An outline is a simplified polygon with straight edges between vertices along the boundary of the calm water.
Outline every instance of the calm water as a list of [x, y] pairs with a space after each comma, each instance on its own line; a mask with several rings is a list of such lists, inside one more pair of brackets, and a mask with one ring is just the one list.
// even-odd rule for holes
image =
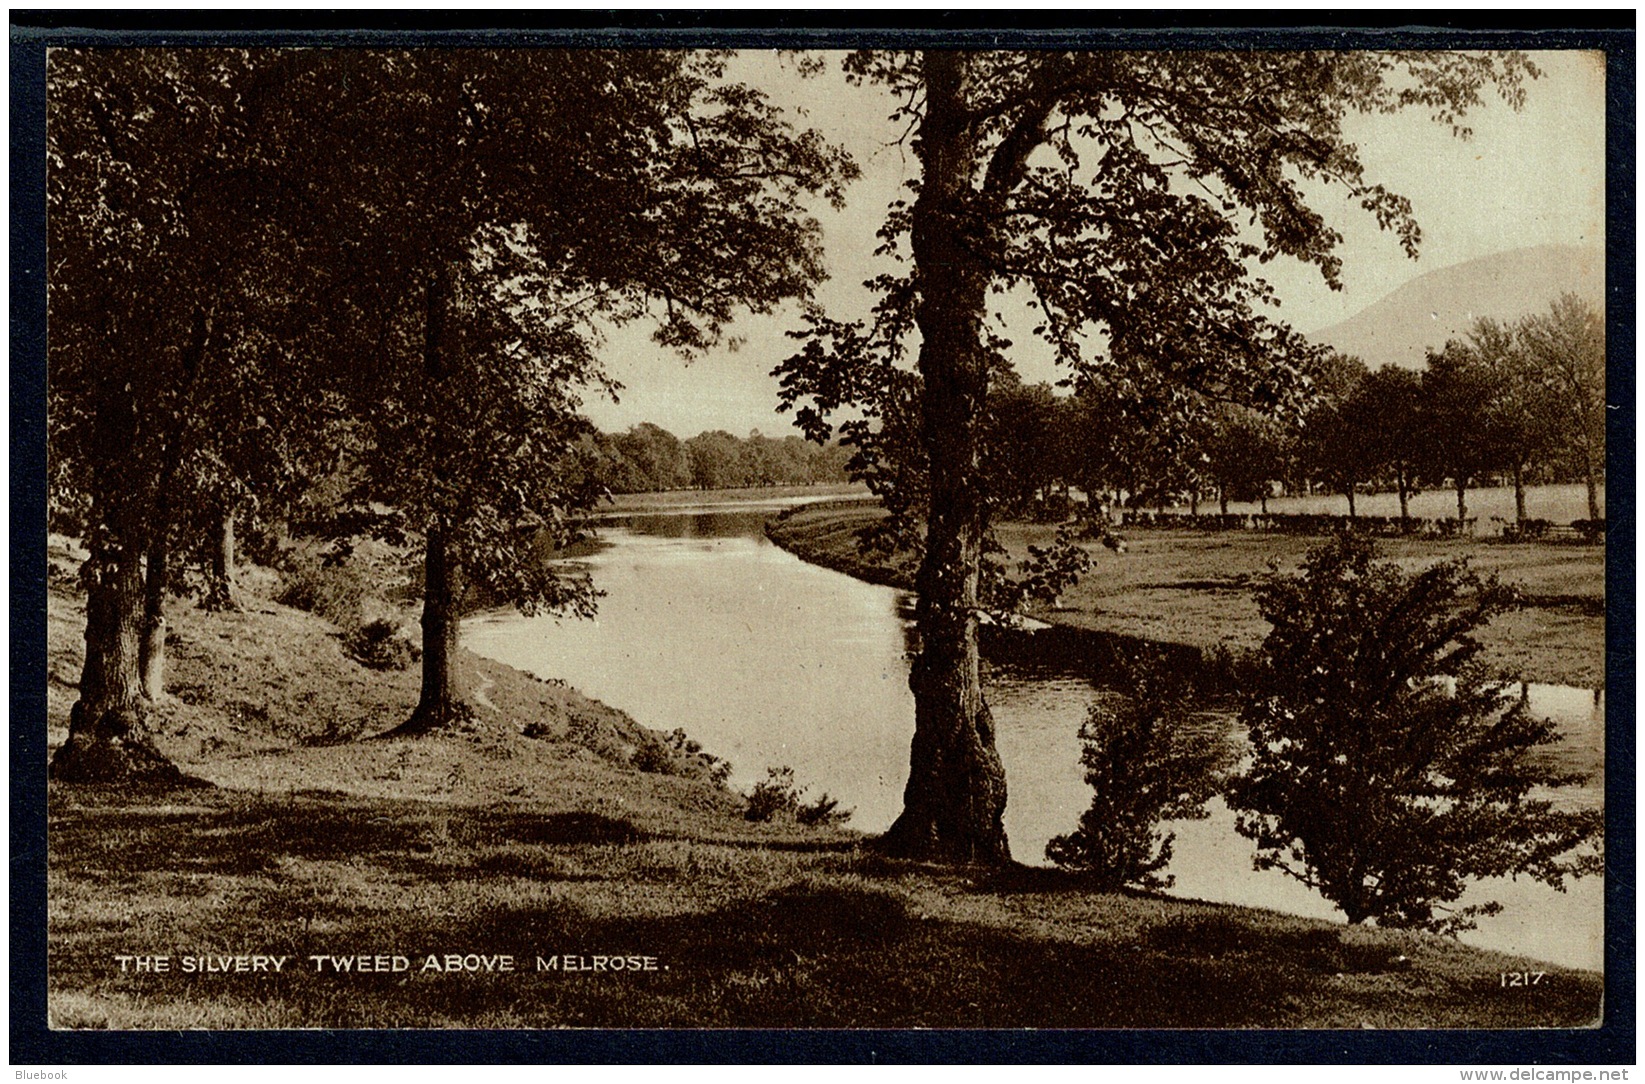
[[[601, 532], [609, 547], [585, 561], [604, 594], [597, 619], [581, 622], [491, 614], [465, 624], [464, 644], [482, 655], [568, 683], [658, 729], [682, 727], [708, 750], [731, 761], [733, 786], [746, 790], [774, 766], [789, 765], [812, 797], [825, 791], [855, 811], [849, 824], [868, 833], [885, 829], [899, 812], [913, 727], [913, 701], [907, 685], [909, 600], [902, 594], [805, 563], [773, 546], [762, 535], [769, 509], [622, 516], [608, 521]], [[1092, 681], [1060, 671], [994, 668], [988, 690], [1010, 794], [1005, 819], [1013, 853], [1021, 861], [1042, 863], [1046, 841], [1073, 828], [1090, 797], [1079, 768], [1078, 728], [1093, 700], [1103, 694]], [[1508, 910], [1464, 938], [1471, 943], [1574, 966], [1601, 968], [1602, 885], [1590, 877], [1561, 894], [1527, 881], [1483, 884], [1480, 898], [1501, 900]], [[1234, 832], [1232, 814], [1216, 802], [1209, 820], [1175, 824], [1174, 894], [1339, 919], [1333, 907], [1282, 874], [1251, 871], [1251, 845]], [[1604, 706], [1587, 690], [1532, 686], [1532, 707], [1559, 719], [1575, 740], [1600, 741]], [[1569, 801], [1598, 805], [1602, 792], [1598, 784], [1567, 794]]]

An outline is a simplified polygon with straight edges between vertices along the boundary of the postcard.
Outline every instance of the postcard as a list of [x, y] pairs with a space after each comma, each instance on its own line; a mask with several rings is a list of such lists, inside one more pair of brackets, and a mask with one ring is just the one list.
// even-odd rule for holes
[[235, 1035], [364, 1031], [770, 1031], [852, 1034], [1215, 1031], [1225, 1043], [1300, 1032], [1488, 1032], [1580, 1046], [1606, 1022], [1607, 806], [1607, 681], [1607, 100], [1618, 72], [1605, 42], [1290, 40], [1165, 41], [1091, 30], [1053, 40], [876, 38], [671, 43], [641, 36], [96, 37], [41, 30], [43, 211], [44, 643], [33, 749], [46, 817], [43, 1041], [69, 1051], [93, 1032]]

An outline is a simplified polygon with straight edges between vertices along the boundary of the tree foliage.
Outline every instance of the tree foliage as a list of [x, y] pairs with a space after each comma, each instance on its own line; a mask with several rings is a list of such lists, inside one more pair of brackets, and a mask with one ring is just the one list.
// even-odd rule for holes
[[1559, 738], [1552, 722], [1533, 718], [1508, 684], [1480, 670], [1475, 632], [1493, 616], [1514, 605], [1513, 592], [1451, 560], [1408, 574], [1393, 562], [1377, 560], [1371, 542], [1347, 535], [1313, 550], [1297, 576], [1273, 576], [1258, 592], [1259, 607], [1273, 628], [1263, 644], [1260, 678], [1244, 697], [1240, 720], [1249, 730], [1254, 762], [1228, 790], [1240, 833], [1257, 842], [1257, 869], [1279, 869], [1341, 907], [1350, 922], [1456, 932], [1501, 909], [1496, 903], [1452, 907], [1472, 879], [1526, 874], [1559, 889], [1566, 878], [1597, 871], [1600, 813], [1564, 811], [1541, 795], [1542, 789], [1580, 781], [1551, 767], [1538, 755]]
[[1589, 519], [1601, 519], [1596, 490], [1604, 472], [1606, 441], [1606, 339], [1602, 312], [1575, 295], [1566, 294], [1555, 300], [1547, 313], [1530, 317], [1519, 325], [1519, 340], [1529, 378], [1551, 391], [1545, 404], [1557, 412], [1559, 427], [1587, 485]]

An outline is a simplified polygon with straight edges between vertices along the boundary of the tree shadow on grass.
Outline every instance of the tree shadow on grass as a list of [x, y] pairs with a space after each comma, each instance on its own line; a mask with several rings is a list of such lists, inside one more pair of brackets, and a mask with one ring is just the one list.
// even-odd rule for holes
[[113, 868], [126, 875], [154, 872], [245, 874], [277, 870], [285, 858], [299, 858], [314, 861], [369, 860], [400, 854], [426, 854], [444, 844], [477, 845], [517, 843], [552, 845], [588, 843], [623, 844], [643, 841], [648, 835], [626, 820], [581, 812], [544, 814], [439, 806], [418, 803], [355, 800], [336, 794], [269, 797], [226, 795], [214, 802], [191, 791], [188, 804], [143, 803], [86, 805], [53, 810], [51, 830], [53, 864], [79, 872]]
[[[867, 865], [786, 884], [794, 869], [732, 879], [711, 893], [649, 896], [646, 882], [614, 849], [608, 878], [635, 881], [597, 898], [577, 895], [578, 873], [601, 872], [602, 862], [569, 852], [565, 864], [546, 860], [555, 847], [592, 844], [617, 848], [644, 838], [626, 822], [593, 814], [552, 815], [341, 802], [148, 812], [141, 816], [114, 806], [63, 810], [53, 827], [53, 863], [69, 870], [81, 897], [117, 898], [118, 884], [86, 884], [89, 869], [128, 879], [138, 874], [261, 871], [285, 857], [353, 861], [359, 889], [258, 877], [235, 882], [230, 901], [142, 915], [148, 950], [292, 953], [293, 970], [193, 985], [110, 971], [108, 954], [133, 951], [127, 926], [95, 908], [77, 922], [53, 921], [53, 988], [149, 1004], [208, 997], [216, 1004], [244, 1000], [248, 1019], [267, 1020], [272, 1004], [290, 1027], [958, 1027], [1177, 1028], [1284, 1027], [1314, 1021], [1522, 1027], [1582, 1023], [1598, 1010], [1598, 978], [1566, 976], [1535, 1004], [1496, 997], [1483, 981], [1461, 990], [1414, 982], [1384, 945], [1343, 945], [1334, 929], [1278, 928], [1240, 914], [1168, 913], [1107, 934], [1075, 923], [1031, 928], [921, 914], [892, 869], [883, 888]], [[411, 966], [402, 972], [337, 974], [314, 971], [310, 954], [404, 954]], [[1070, 883], [1038, 871], [1008, 871], [971, 892], [1039, 891]], [[437, 884], [451, 882], [449, 911], [409, 905], [392, 885]], [[444, 970], [444, 955], [515, 958], [516, 971]], [[520, 899], [501, 876], [569, 885], [554, 898]], [[544, 855], [545, 861], [486, 866], [498, 853]], [[455, 843], [443, 868], [417, 848]], [[465, 842], [542, 848], [500, 852]], [[690, 899], [725, 901], [693, 911]]]
[[[541, 814], [513, 808], [495, 809], [361, 798], [333, 791], [302, 791], [276, 795], [191, 791], [121, 802], [110, 799], [87, 803], [53, 802], [51, 832], [53, 860], [63, 868], [84, 871], [115, 869], [124, 874], [185, 871], [197, 873], [248, 874], [278, 870], [283, 859], [295, 858], [313, 861], [399, 862], [433, 854], [448, 847], [626, 845], [677, 837], [645, 830], [626, 819], [581, 810]], [[730, 839], [702, 841], [733, 848], [804, 853], [851, 851], [855, 840]]]

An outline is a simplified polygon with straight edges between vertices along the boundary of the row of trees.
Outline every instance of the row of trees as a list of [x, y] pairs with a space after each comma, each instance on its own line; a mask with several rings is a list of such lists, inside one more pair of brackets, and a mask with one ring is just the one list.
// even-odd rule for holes
[[[1397, 492], [1403, 520], [1409, 518], [1409, 500], [1419, 486], [1455, 488], [1459, 519], [1467, 516], [1467, 489], [1498, 478], [1515, 486], [1517, 519], [1526, 520], [1525, 486], [1539, 480], [1582, 480], [1588, 488], [1590, 518], [1599, 519], [1598, 488], [1603, 479], [1605, 369], [1603, 317], [1591, 304], [1566, 294], [1547, 311], [1511, 324], [1479, 319], [1467, 337], [1430, 352], [1422, 371], [1389, 365], [1372, 372], [1358, 359], [1326, 351], [1313, 370], [1313, 398], [1302, 411], [1285, 419], [1238, 403], [1191, 397], [1180, 402], [1127, 396], [1122, 390], [1092, 381], [1072, 396], [1059, 396], [1046, 384], [1026, 385], [1005, 373], [989, 391], [986, 472], [997, 505], [1005, 515], [1030, 515], [1070, 486], [1144, 507], [1216, 499], [1226, 513], [1228, 501], [1265, 501], [1277, 488], [1288, 495], [1320, 490], [1344, 495], [1354, 516], [1357, 494], [1368, 489]], [[903, 440], [895, 454], [918, 454]]]
[[713, 489], [785, 485], [807, 485], [847, 481], [847, 451], [836, 442], [820, 446], [793, 435], [778, 440], [753, 429], [745, 439], [722, 430], [707, 431], [683, 441], [655, 424], [642, 423], [622, 433], [599, 433], [590, 437], [578, 451], [586, 467], [604, 488], [616, 493], [654, 492], [688, 488]]
[[[1491, 477], [1514, 485], [1517, 520], [1526, 520], [1525, 487], [1530, 479], [1580, 479], [1586, 484], [1589, 519], [1601, 519], [1598, 490], [1603, 478], [1605, 439], [1605, 338], [1602, 315], [1588, 302], [1567, 293], [1547, 310], [1510, 325], [1482, 317], [1466, 336], [1429, 351], [1420, 373], [1389, 366], [1372, 373], [1354, 359], [1340, 363], [1319, 405], [1305, 417], [1295, 438], [1296, 458], [1308, 475], [1347, 496], [1352, 515], [1354, 493], [1363, 485], [1385, 482], [1399, 493], [1402, 519], [1414, 484], [1449, 485], [1456, 491], [1458, 519], [1467, 518], [1467, 488]], [[1287, 447], [1283, 437], [1271, 447], [1282, 455]]]
[[365, 534], [408, 547], [424, 559], [423, 692], [408, 729], [437, 727], [464, 713], [452, 672], [459, 604], [470, 583], [526, 608], [588, 613], [593, 591], [530, 558], [543, 534], [563, 539], [600, 489], [573, 453], [588, 433], [580, 396], [604, 384], [594, 351], [605, 327], [649, 317], [660, 345], [687, 355], [712, 346], [738, 311], [763, 312], [810, 291], [823, 272], [812, 199], [838, 200], [855, 167], [813, 132], [793, 130], [760, 92], [727, 79], [722, 54], [657, 50], [63, 50], [48, 58], [49, 442], [54, 503], [76, 509], [88, 548], [86, 658], [68, 740], [52, 760], [55, 777], [78, 780], [175, 779], [147, 732], [147, 702], [159, 689], [141, 677], [164, 654], [164, 604], [177, 545], [221, 547], [234, 516], [295, 516], [319, 477], [335, 482], [316, 525], [342, 542]]

